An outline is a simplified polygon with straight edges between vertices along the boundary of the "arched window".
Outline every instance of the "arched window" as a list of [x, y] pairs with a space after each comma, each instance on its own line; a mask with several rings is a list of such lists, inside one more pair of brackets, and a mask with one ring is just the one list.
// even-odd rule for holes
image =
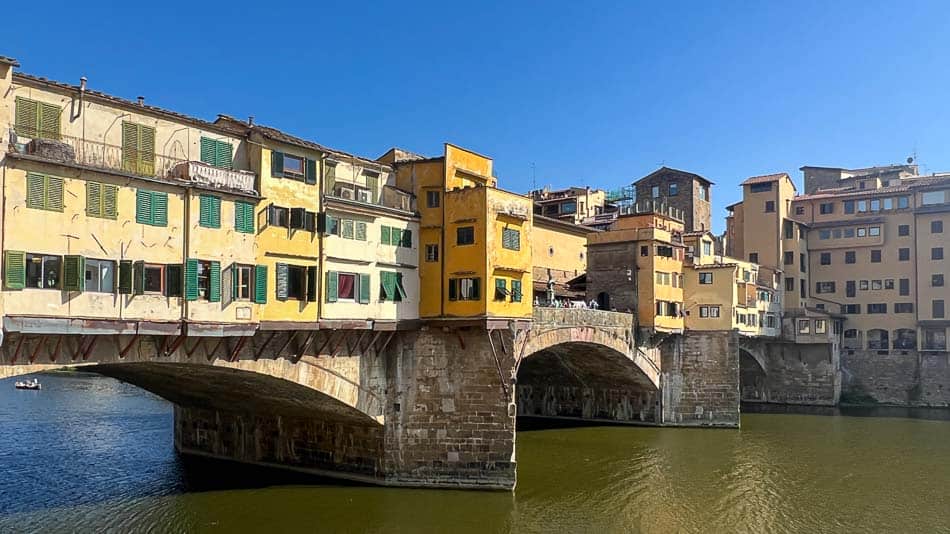
[[894, 333], [893, 348], [901, 350], [912, 350], [916, 349], [917, 341], [917, 333], [915, 329], [897, 329]]
[[843, 334], [842, 348], [849, 349], [862, 349], [861, 333], [856, 329], [846, 329]]
[[610, 302], [609, 295], [605, 292], [600, 292], [596, 298], [599, 309], [606, 310], [610, 310]]
[[887, 330], [881, 329], [872, 329], [868, 331], [868, 349], [885, 350], [889, 349], [889, 334]]

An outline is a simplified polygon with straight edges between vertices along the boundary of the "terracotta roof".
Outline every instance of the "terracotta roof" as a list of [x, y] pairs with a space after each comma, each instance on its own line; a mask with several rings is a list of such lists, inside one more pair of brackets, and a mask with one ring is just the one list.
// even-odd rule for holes
[[950, 184], [950, 175], [942, 175], [940, 176], [910, 177], [904, 179], [897, 185], [890, 186], [874, 189], [843, 189], [839, 188], [830, 190], [823, 190], [815, 193], [796, 196], [792, 201], [796, 201], [844, 197], [848, 197], [873, 196], [883, 194], [901, 192], [908, 192], [915, 188], [925, 187], [935, 185]]
[[784, 177], [789, 177], [788, 173], [777, 173], [765, 175], [754, 176], [747, 179], [739, 185], [747, 185], [752, 184], [767, 183], [777, 181]]
[[559, 220], [544, 216], [535, 214], [533, 218], [535, 225], [541, 224], [562, 229], [579, 235], [583, 235], [602, 232], [602, 230]]
[[16, 59], [14, 58], [0, 55], [0, 63], [9, 65], [15, 67], [19, 67], [20, 65]]
[[715, 234], [708, 230], [700, 230], [694, 231], [685, 232], [681, 234], [684, 237], [689, 237], [709, 235], [715, 238]]
[[742, 205], [744, 201], [742, 200], [741, 200], [736, 202], [725, 207], [726, 210], [733, 211], [736, 206]]
[[638, 180], [632, 183], [635, 184], [646, 180], [657, 174], [665, 172], [672, 172], [688, 176], [699, 180], [711, 185], [714, 185], [714, 183], [702, 176], [694, 173], [677, 169], [664, 166]]

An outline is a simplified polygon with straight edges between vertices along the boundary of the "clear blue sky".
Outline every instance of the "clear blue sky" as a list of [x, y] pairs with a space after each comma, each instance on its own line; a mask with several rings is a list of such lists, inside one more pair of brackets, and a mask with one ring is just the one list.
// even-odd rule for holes
[[950, 170], [947, 128], [950, 122], [950, 2], [836, 2], [690, 2], [673, 5], [599, 2], [399, 3], [344, 2], [294, 7], [272, 2], [131, 3], [114, 9], [74, 3], [18, 2], [7, 9], [0, 54], [18, 57], [25, 72], [74, 83], [85, 74], [91, 88], [133, 99], [143, 94], [150, 103], [212, 120], [218, 112], [244, 117], [344, 150], [375, 158], [393, 145], [435, 156], [447, 140], [493, 157], [502, 188], [524, 192], [531, 188], [533, 161], [539, 186], [587, 185], [607, 189], [626, 184], [663, 164], [699, 173], [717, 183], [713, 192], [715, 229], [722, 229], [723, 207], [739, 197], [738, 182], [750, 175], [786, 171], [800, 182], [800, 165], [861, 166], [901, 162], [916, 149], [924, 172]]

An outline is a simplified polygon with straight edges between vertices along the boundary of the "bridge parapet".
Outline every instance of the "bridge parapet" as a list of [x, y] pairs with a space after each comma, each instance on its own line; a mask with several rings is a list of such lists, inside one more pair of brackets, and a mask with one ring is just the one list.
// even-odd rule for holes
[[582, 326], [591, 326], [609, 328], [617, 328], [632, 329], [634, 324], [634, 315], [627, 313], [578, 308], [562, 308], [536, 307], [533, 311], [533, 321], [535, 325]]

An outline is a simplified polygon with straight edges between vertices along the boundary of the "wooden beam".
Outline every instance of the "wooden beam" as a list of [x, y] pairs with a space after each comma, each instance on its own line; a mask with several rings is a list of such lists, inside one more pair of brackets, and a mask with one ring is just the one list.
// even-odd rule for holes
[[63, 334], [61, 334], [57, 337], [57, 341], [54, 347], [50, 353], [50, 358], [51, 362], [55, 363], [58, 357], [59, 351], [63, 338]]
[[312, 343], [317, 331], [310, 331], [303, 344], [299, 347], [297, 352], [295, 356], [292, 361], [294, 363], [298, 362], [303, 356], [306, 351]]
[[46, 340], [46, 336], [40, 335], [42, 336], [38, 336], [39, 341], [32, 351], [29, 359], [29, 363], [33, 364], [38, 354], [40, 349], [45, 345]]
[[341, 333], [339, 339], [331, 351], [329, 355], [331, 358], [335, 356], [338, 350], [341, 346], [345, 340], [347, 336], [345, 331], [340, 331]]
[[263, 345], [255, 352], [253, 360], [255, 361], [259, 360], [264, 351], [269, 344], [274, 338], [278, 332], [276, 331], [272, 331], [269, 337], [267, 337]]
[[81, 356], [83, 347], [83, 343], [86, 336], [84, 335], [80, 335], [77, 343], [77, 347], [75, 352], [70, 361], [75, 361]]
[[82, 356], [83, 361], [86, 361], [89, 357], [95, 345], [97, 344], [99, 336], [93, 335], [92, 339], [84, 352]]
[[175, 340], [167, 349], [163, 351], [163, 356], [168, 356], [172, 354], [178, 350], [185, 341], [188, 335], [182, 332]]
[[376, 331], [373, 337], [370, 341], [371, 342], [365, 346], [367, 347], [360, 347], [360, 351], [361, 355], [367, 351], [370, 347], [374, 347], [378, 339], [383, 333], [380, 331]]
[[203, 338], [199, 337], [197, 340], [196, 344], [189, 350], [185, 344], [184, 346], [186, 354], [186, 355], [189, 359], [197, 349], [198, 347], [202, 345]]
[[216, 353], [220, 347], [227, 338], [225, 337], [221, 337], [218, 342], [210, 353], [208, 352], [205, 346], [205, 351], [206, 357], [209, 362], [213, 361]]
[[[132, 338], [132, 339], [129, 343], [125, 348], [120, 350], [119, 353], [120, 358], [124, 358], [128, 352], [132, 347], [138, 340], [139, 334], [135, 333]], [[117, 341], [117, 347], [118, 345], [118, 339]]]
[[21, 348], [26, 336], [21, 333], [19, 337], [13, 357], [10, 364], [15, 364], [19, 356]]
[[330, 331], [327, 335], [323, 343], [317, 350], [315, 354], [318, 358], [322, 353], [323, 351], [331, 341], [333, 337], [333, 331]]
[[230, 353], [229, 357], [229, 361], [233, 362], [237, 360], [240, 354], [240, 352], [244, 347], [247, 341], [250, 336], [241, 336], [234, 350]]
[[377, 354], [381, 354], [387, 347], [391, 340], [394, 336], [396, 332], [390, 332], [385, 341], [381, 347], [377, 352]]
[[295, 338], [299, 331], [294, 331], [288, 335], [287, 339], [284, 343], [276, 353], [274, 357], [275, 360], [278, 359], [283, 352], [291, 342]]

